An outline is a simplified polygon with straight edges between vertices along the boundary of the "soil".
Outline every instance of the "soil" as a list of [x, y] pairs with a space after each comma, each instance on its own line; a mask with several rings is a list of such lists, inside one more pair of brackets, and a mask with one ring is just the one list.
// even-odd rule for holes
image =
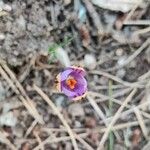
[[[104, 114], [106, 120], [115, 114], [134, 87], [137, 91], [133, 98], [129, 103], [130, 107], [137, 106], [149, 100], [150, 62], [150, 31], [147, 24], [140, 25], [136, 24], [137, 20], [144, 20], [149, 22], [150, 16], [150, 6], [149, 2], [134, 11], [130, 19], [136, 22], [131, 25], [127, 24], [122, 24], [129, 12], [125, 13], [101, 8], [85, 0], [81, 1], [64, 0], [2, 0], [0, 4], [3, 10], [0, 13], [0, 106], [0, 129], [0, 150], [19, 149], [24, 150], [28, 150], [36, 148], [41, 144], [40, 149], [47, 150], [70, 150], [74, 149], [72, 143], [57, 114], [43, 99], [33, 88], [33, 84], [39, 87], [53, 102], [64, 117], [71, 128], [81, 139], [77, 138], [77, 142], [78, 148], [83, 150], [92, 148], [96, 150], [103, 135], [102, 129], [107, 128], [103, 120], [99, 116], [96, 109], [90, 103], [86, 97], [85, 100], [74, 103], [65, 96], [54, 89], [55, 76], [65, 68], [60, 61], [55, 58], [51, 60], [52, 53], [48, 50], [55, 44], [63, 43], [67, 37], [73, 39], [62, 47], [68, 57], [72, 65], [80, 65], [84, 67], [87, 73], [88, 88], [91, 97], [99, 108]], [[142, 149], [145, 145], [149, 143], [146, 138], [150, 132], [149, 128], [150, 122], [148, 121], [150, 113], [149, 103], [145, 106], [138, 110], [142, 119], [141, 123], [136, 112], [127, 106], [123, 111], [132, 110], [126, 115], [120, 115], [115, 125], [125, 124], [127, 125], [113, 132], [114, 141], [113, 146], [115, 150], [134, 149]], [[36, 119], [35, 114], [25, 107], [25, 104], [20, 100], [19, 96], [11, 86], [11, 81], [18, 88], [17, 80], [20, 84], [25, 92], [19, 91], [25, 98], [29, 97], [33, 103], [37, 111], [42, 117], [43, 122], [39, 123]], [[111, 97], [122, 104], [113, 103], [113, 107], [110, 115], [110, 97]], [[108, 149], [109, 136], [103, 149]], [[140, 34], [135, 34], [146, 28], [147, 31]], [[126, 124], [131, 122], [136, 122], [135, 125]], [[15, 77], [15, 80], [9, 70], [10, 69]], [[44, 143], [48, 137], [49, 141]], [[9, 80], [3, 71], [8, 75]], [[140, 52], [136, 55], [136, 51]], [[6, 69], [4, 63], [8, 68]]]

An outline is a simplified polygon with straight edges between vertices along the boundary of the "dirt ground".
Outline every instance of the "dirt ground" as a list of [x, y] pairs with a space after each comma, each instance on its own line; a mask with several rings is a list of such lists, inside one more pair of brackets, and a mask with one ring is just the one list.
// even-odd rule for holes
[[[150, 4], [149, 0], [141, 0], [140, 3], [135, 0], [127, 5], [128, 0], [121, 1], [120, 4], [115, 0], [108, 0], [109, 6], [104, 0], [100, 0], [102, 5], [95, 3], [99, 0], [4, 0], [0, 0], [0, 150], [74, 150], [136, 150], [149, 150], [150, 143], [149, 139], [150, 135]], [[63, 94], [59, 92], [55, 89], [55, 76], [70, 65], [82, 66], [86, 71], [86, 77], [88, 84], [88, 93], [84, 100], [75, 102], [70, 100]]]

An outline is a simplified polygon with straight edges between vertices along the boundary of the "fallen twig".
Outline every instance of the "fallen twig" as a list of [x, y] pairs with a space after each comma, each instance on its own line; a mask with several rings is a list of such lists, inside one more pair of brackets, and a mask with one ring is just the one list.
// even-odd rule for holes
[[66, 128], [68, 132], [68, 134], [69, 134], [73, 144], [75, 150], [78, 150], [78, 147], [74, 136], [73, 132], [63, 116], [59, 111], [57, 107], [55, 105], [49, 98], [40, 88], [35, 85], [33, 85], [34, 90], [44, 99], [53, 110], [57, 115], [63, 124]]
[[116, 122], [124, 108], [127, 104], [132, 98], [136, 92], [138, 90], [134, 89], [125, 100], [120, 107], [114, 116], [112, 120], [107, 128], [107, 129], [102, 138], [98, 146], [97, 150], [102, 150], [106, 140], [107, 140], [108, 135], [111, 129]]
[[89, 13], [89, 14], [93, 20], [94, 24], [98, 31], [99, 36], [100, 35], [103, 35], [104, 33], [104, 28], [101, 22], [100, 21], [99, 15], [97, 13], [92, 3], [88, 0], [82, 0], [84, 3]]
[[[8, 83], [10, 86], [14, 91], [18, 96], [19, 94], [19, 98], [22, 102], [29, 112], [38, 122], [42, 124], [44, 123], [42, 118], [37, 111], [34, 104], [33, 103], [27, 95], [25, 93], [27, 99], [24, 98], [22, 94], [16, 87], [14, 83], [9, 77], [7, 74], [8, 73], [11, 77], [12, 73], [11, 72], [11, 76], [9, 73], [10, 71], [10, 70], [6, 73], [0, 65], [0, 73], [3, 77]], [[8, 67], [7, 70], [8, 71]], [[18, 84], [20, 84], [19, 82]], [[21, 89], [22, 91], [22, 88]]]

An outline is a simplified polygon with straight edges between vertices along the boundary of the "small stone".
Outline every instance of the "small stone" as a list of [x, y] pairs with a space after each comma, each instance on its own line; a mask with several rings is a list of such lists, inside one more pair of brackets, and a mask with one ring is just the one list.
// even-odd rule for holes
[[26, 28], [26, 21], [22, 15], [20, 15], [18, 19], [16, 19], [17, 24], [18, 26], [21, 30], [25, 30]]
[[119, 58], [117, 62], [119, 66], [125, 65], [124, 64], [127, 58], [125, 57], [127, 56], [123, 56]]
[[14, 51], [14, 55], [17, 56], [19, 55], [19, 51], [15, 50]]
[[93, 113], [93, 109], [92, 111], [91, 107], [85, 107], [84, 111], [85, 109], [85, 114], [88, 115], [92, 114]]
[[64, 0], [64, 5], [66, 6], [70, 4], [72, 0]]
[[59, 47], [55, 50], [55, 53], [56, 57], [61, 64], [65, 67], [69, 67], [71, 63], [69, 57], [67, 53], [63, 48]]
[[74, 123], [76, 125], [73, 125], [77, 128], [81, 128], [82, 124], [81, 126], [81, 122], [76, 120]]
[[4, 4], [3, 9], [4, 10], [9, 12], [12, 11], [12, 7], [10, 5], [6, 4]]
[[5, 103], [3, 106], [3, 113], [7, 113], [11, 108], [12, 110], [12, 104], [10, 103]]
[[88, 68], [90, 70], [92, 70], [96, 68], [96, 59], [93, 55], [89, 54], [86, 54], [84, 58], [84, 66]]
[[102, 85], [108, 85], [109, 80], [108, 79], [107, 77], [103, 76], [101, 76], [99, 80], [99, 83]]
[[[51, 149], [57, 149], [58, 145], [54, 143], [51, 143], [50, 145]], [[48, 144], [45, 149], [50, 149], [48, 146]]]
[[122, 48], [118, 48], [116, 51], [116, 56], [122, 56], [123, 54], [123, 49]]
[[129, 63], [128, 67], [129, 65], [129, 68], [136, 68], [137, 64], [135, 60], [133, 60]]
[[45, 115], [44, 114], [43, 119], [46, 124], [48, 122], [50, 118], [49, 119], [49, 115]]
[[19, 138], [22, 138], [24, 133], [24, 130], [22, 126], [20, 125], [16, 125], [18, 126], [14, 127], [12, 131], [13, 131], [13, 135], [14, 135]]
[[[81, 22], [85, 22], [86, 18], [86, 8], [82, 5], [80, 5], [79, 12], [78, 13], [78, 17]], [[89, 39], [91, 38], [86, 38], [83, 40], [83, 44], [85, 47], [89, 45], [90, 41]], [[86, 28], [86, 26], [82, 26], [85, 27], [85, 30], [81, 30], [83, 31], [87, 31], [86, 33], [88, 34], [87, 26]], [[88, 37], [87, 34], [86, 37]], [[85, 36], [84, 35], [84, 37], [85, 37]], [[84, 33], [85, 33], [85, 32], [84, 32]]]
[[43, 70], [45, 76], [47, 77], [51, 76], [50, 72], [46, 69]]
[[122, 78], [124, 77], [126, 73], [125, 69], [119, 69], [116, 74], [117, 77]]
[[0, 125], [4, 125], [14, 127], [17, 123], [17, 119], [13, 113], [14, 112], [7, 112], [9, 113], [5, 113], [0, 116]]
[[59, 96], [59, 97], [55, 99], [55, 102], [56, 106], [61, 108], [63, 104], [65, 99], [64, 98], [63, 96]]
[[4, 40], [5, 39], [5, 35], [1, 33], [0, 34], [0, 40]]
[[68, 108], [68, 110], [69, 114], [73, 117], [77, 117], [80, 116], [78, 117], [85, 116], [85, 113], [82, 106], [79, 104], [71, 104]]

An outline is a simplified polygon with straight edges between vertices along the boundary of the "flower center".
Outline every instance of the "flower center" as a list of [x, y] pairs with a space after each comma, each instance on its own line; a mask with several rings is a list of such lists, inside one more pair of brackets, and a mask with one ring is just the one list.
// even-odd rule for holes
[[72, 91], [74, 89], [76, 84], [77, 84], [77, 82], [73, 77], [69, 77], [66, 81], [66, 83], [69, 87]]

